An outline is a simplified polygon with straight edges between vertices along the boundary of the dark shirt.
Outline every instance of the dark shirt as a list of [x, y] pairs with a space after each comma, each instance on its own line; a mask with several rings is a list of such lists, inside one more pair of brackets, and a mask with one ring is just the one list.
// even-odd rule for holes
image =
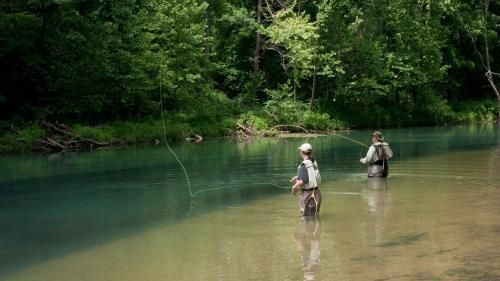
[[302, 163], [300, 166], [298, 174], [297, 180], [301, 180], [305, 183], [308, 183], [309, 181], [308, 172], [306, 167], [305, 164]]

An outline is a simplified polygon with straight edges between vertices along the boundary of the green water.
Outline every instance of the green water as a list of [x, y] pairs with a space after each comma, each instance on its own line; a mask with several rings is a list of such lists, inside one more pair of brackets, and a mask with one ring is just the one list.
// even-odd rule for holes
[[[296, 147], [306, 139], [263, 139], [248, 143], [214, 142], [173, 146], [188, 171], [195, 196], [192, 200], [182, 171], [165, 147], [137, 148], [89, 153], [43, 156], [3, 156], [0, 162], [0, 280], [348, 280], [500, 280], [500, 140], [498, 127], [486, 126], [396, 129], [383, 131], [395, 154], [390, 164], [391, 176], [386, 180], [368, 180], [358, 161], [366, 152], [365, 148], [334, 136], [307, 139], [311, 143], [322, 174], [323, 204], [319, 220], [299, 219], [295, 198], [287, 190], [276, 186], [287, 186], [299, 162]], [[370, 131], [356, 131], [344, 135], [369, 143]]]

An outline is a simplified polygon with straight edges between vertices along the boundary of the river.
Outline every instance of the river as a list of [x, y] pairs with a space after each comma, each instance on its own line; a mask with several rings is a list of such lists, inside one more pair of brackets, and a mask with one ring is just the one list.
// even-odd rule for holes
[[[396, 155], [390, 162], [390, 177], [386, 179], [366, 179], [366, 167], [359, 164], [359, 158], [364, 157], [367, 148], [335, 136], [308, 138], [260, 139], [247, 143], [217, 141], [198, 144], [178, 144], [173, 147], [188, 172], [191, 191], [183, 172], [171, 153], [164, 147], [132, 148], [48, 156], [36, 155], [1, 156], [0, 164], [0, 279], [7, 281], [62, 280], [66, 281], [193, 280], [500, 280], [500, 136], [498, 127], [491, 125], [390, 129], [382, 131]], [[297, 148], [304, 141], [310, 142], [321, 170], [323, 203], [319, 217], [307, 220], [299, 217], [296, 201], [288, 189], [288, 179], [295, 174], [299, 159]], [[368, 144], [371, 131], [359, 130], [341, 134]]]

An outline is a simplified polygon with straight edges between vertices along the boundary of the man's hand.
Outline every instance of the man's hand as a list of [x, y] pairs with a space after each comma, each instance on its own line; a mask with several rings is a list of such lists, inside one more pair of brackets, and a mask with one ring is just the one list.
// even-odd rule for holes
[[300, 189], [300, 187], [305, 183], [301, 180], [297, 180], [297, 177], [295, 177], [291, 179], [292, 184], [292, 188], [291, 190], [293, 195], [296, 195]]

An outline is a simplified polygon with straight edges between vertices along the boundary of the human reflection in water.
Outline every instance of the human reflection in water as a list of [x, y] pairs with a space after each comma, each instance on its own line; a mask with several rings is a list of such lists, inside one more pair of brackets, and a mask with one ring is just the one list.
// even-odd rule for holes
[[362, 190], [362, 195], [367, 203], [370, 213], [375, 216], [375, 242], [379, 243], [383, 242], [383, 234], [385, 226], [385, 220], [387, 215], [389, 211], [390, 204], [390, 200], [388, 198], [388, 179], [379, 177], [368, 178], [368, 183], [367, 188]]
[[303, 264], [304, 280], [315, 280], [315, 271], [320, 259], [320, 245], [319, 240], [320, 226], [320, 222], [318, 216], [311, 216], [307, 217], [300, 217], [298, 226], [294, 236], [296, 241], [302, 258]]

